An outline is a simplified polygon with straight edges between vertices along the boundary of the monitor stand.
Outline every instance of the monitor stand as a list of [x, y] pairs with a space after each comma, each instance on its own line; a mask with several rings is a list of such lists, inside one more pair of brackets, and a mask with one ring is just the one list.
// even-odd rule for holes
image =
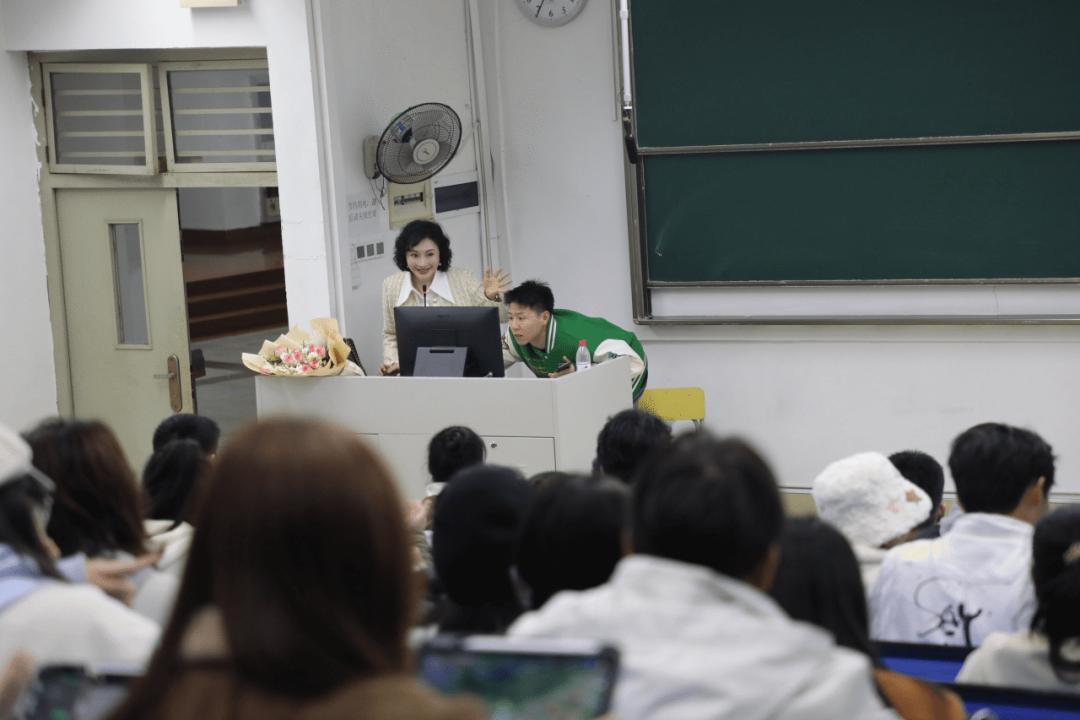
[[467, 354], [467, 347], [418, 347], [412, 376], [421, 377], [464, 377]]

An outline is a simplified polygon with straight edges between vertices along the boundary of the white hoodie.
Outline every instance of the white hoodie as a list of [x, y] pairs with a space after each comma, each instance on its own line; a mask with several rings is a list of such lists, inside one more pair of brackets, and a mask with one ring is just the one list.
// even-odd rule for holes
[[980, 645], [990, 632], [1014, 632], [1028, 627], [1036, 606], [1030, 573], [1034, 526], [1003, 514], [965, 513], [957, 517], [950, 530], [939, 538], [901, 544], [887, 553], [870, 596], [871, 635], [878, 640], [945, 645]]
[[564, 592], [554, 596], [541, 610], [524, 615], [510, 628], [509, 635], [598, 639], [620, 649], [620, 669], [613, 714], [621, 720], [637, 718], [763, 720], [823, 720], [897, 717], [884, 707], [876, 692], [868, 659], [853, 651], [837, 647], [822, 630], [790, 620], [772, 599], [749, 585], [699, 566], [645, 555], [633, 555], [621, 560], [608, 584], [583, 592]]
[[170, 520], [145, 520], [144, 526], [151, 543], [161, 548], [163, 552], [162, 556], [156, 565], [157, 569], [175, 576], [179, 580], [182, 576], [188, 555], [194, 531], [193, 527], [184, 521], [174, 527], [174, 522]]

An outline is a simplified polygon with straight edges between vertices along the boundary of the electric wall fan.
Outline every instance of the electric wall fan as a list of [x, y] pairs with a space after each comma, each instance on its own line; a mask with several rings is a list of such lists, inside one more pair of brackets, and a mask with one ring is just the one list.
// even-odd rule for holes
[[364, 141], [365, 173], [372, 179], [381, 175], [391, 182], [399, 184], [410, 184], [425, 181], [443, 169], [455, 155], [462, 138], [462, 124], [458, 115], [450, 106], [440, 103], [423, 103], [407, 109], [394, 118], [379, 137], [371, 136]]

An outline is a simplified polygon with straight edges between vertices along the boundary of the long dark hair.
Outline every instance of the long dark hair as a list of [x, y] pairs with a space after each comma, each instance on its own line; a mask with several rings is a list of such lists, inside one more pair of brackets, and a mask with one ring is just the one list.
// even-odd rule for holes
[[229, 667], [242, 681], [271, 693], [299, 699], [321, 696], [359, 678], [407, 670], [406, 634], [413, 614], [414, 597], [403, 503], [384, 463], [357, 437], [336, 426], [311, 420], [279, 419], [249, 426], [236, 434], [213, 464], [176, 605], [146, 674], [112, 720], [152, 718], [182, 664], [180, 641], [196, 613], [211, 606], [221, 612], [229, 654]]
[[144, 469], [142, 480], [147, 519], [173, 520], [174, 526], [182, 522], [191, 522], [196, 499], [203, 490], [202, 485], [209, 468], [209, 462], [198, 442], [190, 439], [176, 439], [166, 443], [150, 457]]
[[826, 522], [814, 517], [799, 517], [788, 520], [781, 537], [780, 562], [770, 594], [792, 618], [822, 627], [833, 635], [837, 644], [863, 653], [877, 666], [881, 664], [869, 635], [869, 622], [865, 591], [858, 562], [848, 542], [840, 532]]
[[43, 575], [57, 579], [63, 579], [57, 570], [53, 560], [45, 546], [34, 516], [35, 512], [40, 512], [49, 506], [50, 501], [49, 494], [39, 482], [29, 475], [6, 481], [0, 488], [0, 543], [7, 545], [16, 553], [33, 560]]
[[1049, 659], [1056, 675], [1064, 682], [1080, 683], [1080, 661], [1066, 659], [1062, 653], [1062, 645], [1069, 640], [1080, 641], [1080, 507], [1073, 506], [1053, 511], [1039, 522], [1034, 532], [1032, 575], [1038, 607], [1032, 622], [1032, 630], [1044, 634], [1048, 639], [1050, 648]]
[[32, 448], [34, 465], [56, 482], [55, 502], [47, 533], [58, 545], [63, 556], [81, 552], [91, 557], [118, 551], [139, 555], [147, 550], [138, 485], [117, 438], [107, 426], [98, 421], [73, 421], [54, 419], [43, 422], [24, 436]]

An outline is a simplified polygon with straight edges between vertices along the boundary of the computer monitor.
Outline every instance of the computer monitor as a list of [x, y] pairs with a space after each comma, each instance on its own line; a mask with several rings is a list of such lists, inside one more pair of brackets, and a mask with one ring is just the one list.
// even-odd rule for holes
[[401, 376], [413, 376], [418, 348], [467, 348], [463, 377], [504, 377], [504, 368], [498, 311], [497, 307], [398, 307], [394, 309]]

